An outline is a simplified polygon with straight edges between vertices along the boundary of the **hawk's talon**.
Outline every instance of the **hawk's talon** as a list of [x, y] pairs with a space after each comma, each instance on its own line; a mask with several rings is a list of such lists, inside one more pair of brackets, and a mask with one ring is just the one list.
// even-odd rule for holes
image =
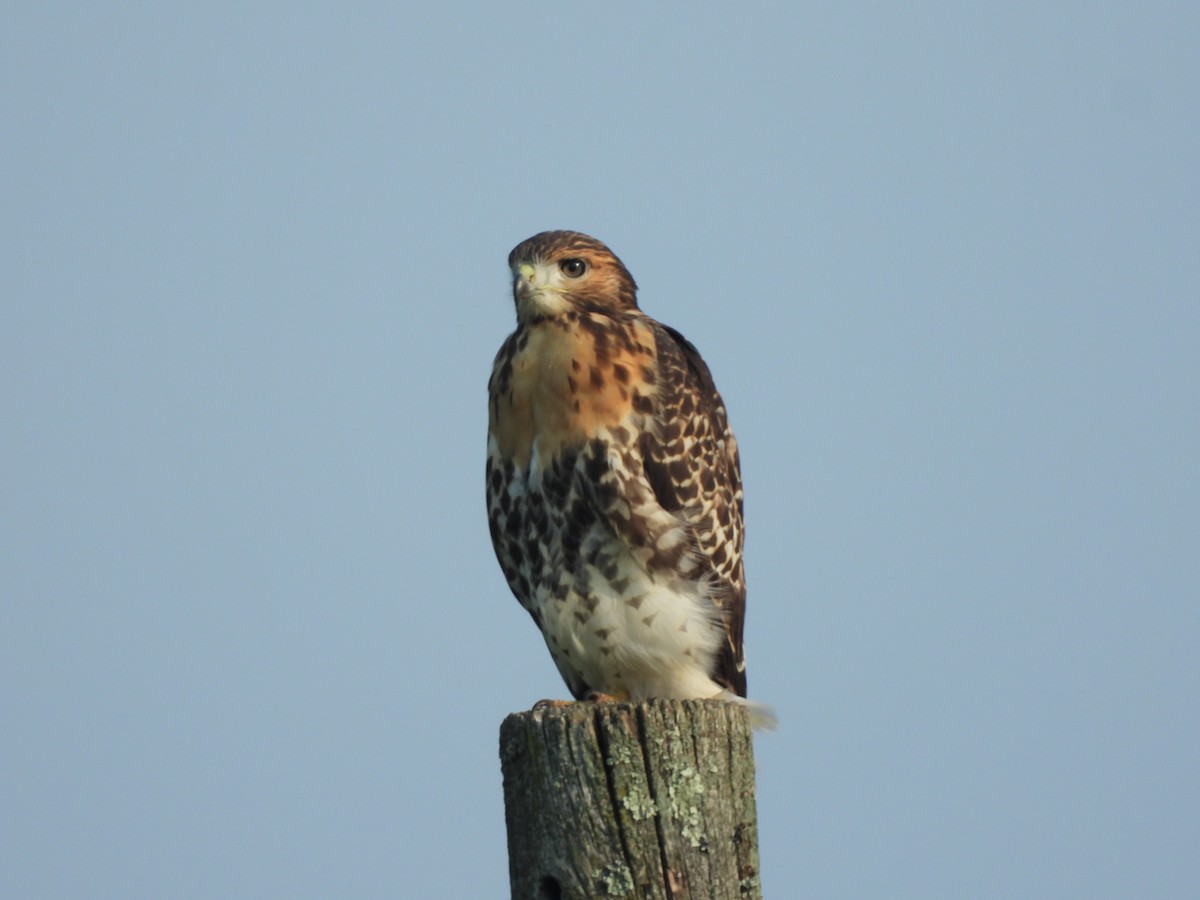
[[579, 700], [544, 699], [538, 701], [531, 707], [531, 712], [543, 712], [547, 710], [568, 707], [582, 702], [595, 703], [618, 703], [629, 702], [631, 698], [627, 691], [622, 691], [618, 694], [609, 694], [598, 691], [589, 691]]
[[543, 699], [536, 702], [531, 709], [531, 712], [543, 712], [549, 709], [560, 708], [572, 705], [577, 701], [556, 699]]

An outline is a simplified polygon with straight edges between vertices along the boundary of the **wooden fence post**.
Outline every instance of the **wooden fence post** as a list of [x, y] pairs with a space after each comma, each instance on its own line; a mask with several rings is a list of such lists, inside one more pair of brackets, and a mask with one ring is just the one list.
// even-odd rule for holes
[[652, 701], [638, 704], [580, 703], [509, 715], [500, 732], [512, 899], [517, 900], [584, 900], [619, 897], [635, 900], [737, 900], [761, 898], [751, 730], [745, 708], [726, 701]]

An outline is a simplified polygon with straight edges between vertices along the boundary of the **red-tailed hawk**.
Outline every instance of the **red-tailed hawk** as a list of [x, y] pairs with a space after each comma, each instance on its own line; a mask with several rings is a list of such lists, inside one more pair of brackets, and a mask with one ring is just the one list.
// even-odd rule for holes
[[[489, 384], [489, 429], [486, 474], [490, 530], [496, 554], [511, 590], [540, 628], [556, 665], [575, 698], [745, 698], [746, 680], [742, 635], [745, 601], [742, 494], [738, 452], [722, 399], [699, 352], [681, 335], [638, 310], [635, 279], [603, 243], [578, 232], [550, 230], [523, 241], [509, 255], [518, 326], [498, 352]], [[769, 709], [751, 703], [758, 723], [769, 724]]]

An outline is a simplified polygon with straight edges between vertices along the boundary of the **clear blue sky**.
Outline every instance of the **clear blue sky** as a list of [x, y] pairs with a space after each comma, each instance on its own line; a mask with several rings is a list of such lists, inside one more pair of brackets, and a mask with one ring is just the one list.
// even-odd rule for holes
[[611, 244], [640, 282], [643, 308], [693, 339], [711, 363], [742, 446], [747, 491], [750, 693], [778, 708], [781, 729], [756, 741], [763, 880], [768, 897], [1184, 897], [1200, 880], [1200, 7], [1189, 3], [699, 4], [75, 4], [15, 2], [0, 20], [0, 713], [0, 896], [16, 898], [502, 897], [508, 891], [497, 733], [503, 715], [565, 692], [534, 627], [509, 594], [488, 545], [482, 486], [487, 372], [513, 317], [504, 258], [516, 242], [547, 227], [584, 230]]

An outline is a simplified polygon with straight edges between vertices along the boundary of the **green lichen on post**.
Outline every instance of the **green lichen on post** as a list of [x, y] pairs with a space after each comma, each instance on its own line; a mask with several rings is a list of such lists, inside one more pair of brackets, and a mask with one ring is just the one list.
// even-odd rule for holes
[[643, 821], [657, 814], [657, 808], [647, 789], [641, 754], [635, 754], [629, 745], [619, 745], [610, 749], [610, 754], [605, 761], [610, 770], [616, 774], [619, 768], [621, 778], [614, 778], [615, 785], [614, 790], [615, 797], [635, 821]]
[[667, 786], [668, 811], [675, 820], [681, 823], [681, 834], [690, 846], [703, 852], [707, 850], [707, 842], [702, 824], [700, 805], [705, 797], [706, 787], [704, 780], [695, 768], [688, 766], [675, 773], [668, 773]]
[[635, 821], [643, 821], [657, 815], [657, 808], [653, 800], [641, 785], [631, 785], [620, 798], [622, 806], [627, 810]]
[[[618, 745], [610, 750], [610, 754], [606, 759], [606, 763], [611, 767], [618, 765], [631, 765], [634, 761], [634, 755], [629, 745]], [[640, 764], [640, 757], [638, 761]]]
[[634, 890], [634, 885], [632, 875], [627, 866], [620, 861], [607, 864], [596, 880], [601, 886], [606, 896], [623, 897], [631, 895]]

